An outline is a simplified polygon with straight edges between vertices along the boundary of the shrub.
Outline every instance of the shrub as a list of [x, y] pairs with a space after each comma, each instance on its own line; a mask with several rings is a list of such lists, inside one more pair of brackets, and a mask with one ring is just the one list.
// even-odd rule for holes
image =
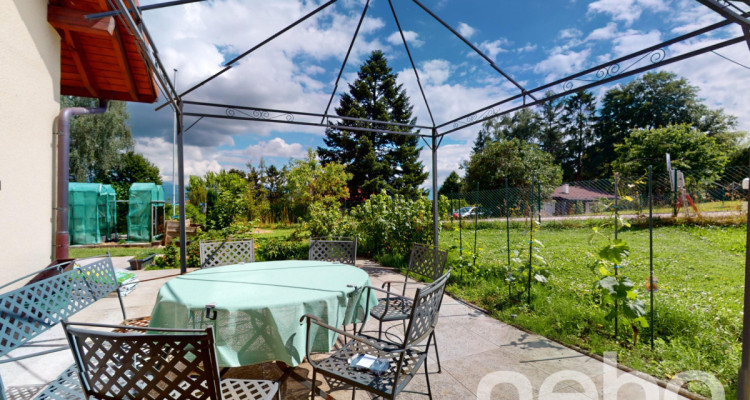
[[307, 259], [308, 255], [308, 243], [293, 236], [285, 239], [277, 238], [269, 238], [259, 243], [258, 250], [258, 260], [261, 261], [287, 260], [296, 259]]
[[343, 213], [339, 208], [339, 203], [336, 201], [316, 201], [310, 207], [309, 214], [305, 219], [305, 228], [310, 231], [311, 237], [342, 236], [351, 236], [355, 235], [355, 226], [354, 222], [350, 216]]
[[428, 244], [432, 243], [432, 219], [431, 202], [422, 194], [415, 200], [410, 200], [401, 195], [390, 196], [383, 191], [380, 193], [372, 196], [364, 203], [353, 210], [352, 215], [357, 223], [357, 232], [360, 239], [360, 249], [367, 253], [375, 255], [391, 254], [400, 255], [406, 255], [410, 250], [412, 243], [421, 243]]

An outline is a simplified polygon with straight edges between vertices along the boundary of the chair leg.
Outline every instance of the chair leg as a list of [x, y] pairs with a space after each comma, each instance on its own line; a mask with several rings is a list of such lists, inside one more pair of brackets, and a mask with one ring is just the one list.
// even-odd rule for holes
[[123, 317], [123, 320], [127, 320], [127, 318], [125, 309], [122, 297], [120, 290], [120, 288], [119, 288], [116, 290], [120, 306]]
[[431, 342], [435, 349], [436, 358], [438, 366], [438, 373], [441, 373], [441, 365], [439, 355], [438, 347], [436, 337], [434, 331], [431, 334], [432, 338]]
[[431, 387], [430, 388], [429, 374], [427, 368], [427, 360], [425, 357], [424, 364], [425, 376], [429, 399], [432, 400]]
[[352, 400], [355, 400], [356, 392], [356, 388], [354, 387], [352, 387]]
[[313, 371], [311, 385], [310, 400], [314, 400], [315, 399], [316, 381], [316, 371], [313, 367]]
[[382, 326], [383, 322], [381, 319], [379, 322], [378, 338], [380, 341], [382, 334]]

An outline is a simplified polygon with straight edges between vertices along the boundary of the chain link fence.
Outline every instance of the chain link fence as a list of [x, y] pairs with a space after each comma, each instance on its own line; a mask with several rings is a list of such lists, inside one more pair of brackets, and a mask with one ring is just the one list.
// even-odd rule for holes
[[[535, 216], [549, 217], [605, 213], [616, 200], [621, 214], [644, 214], [648, 212], [648, 172], [642, 175], [625, 177], [616, 175], [609, 179], [568, 182], [556, 187], [533, 182], [526, 186], [447, 194], [453, 218], [503, 218], [507, 215], [512, 218]], [[703, 172], [674, 172], [671, 177], [667, 172], [652, 173], [653, 208], [655, 214], [673, 214], [677, 212], [690, 215], [719, 212], [744, 211], [742, 201], [746, 192], [742, 187], [742, 182], [748, 175], [748, 167], [727, 167], [716, 180], [705, 181]]]

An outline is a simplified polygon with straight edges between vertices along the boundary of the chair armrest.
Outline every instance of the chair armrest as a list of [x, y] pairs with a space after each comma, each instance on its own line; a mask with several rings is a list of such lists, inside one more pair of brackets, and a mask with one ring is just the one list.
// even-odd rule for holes
[[407, 300], [412, 300], [411, 298], [395, 293], [379, 288], [374, 287], [372, 286], [366, 285], [362, 288], [370, 289], [377, 292], [384, 293], [387, 295], [387, 298], [391, 297], [404, 299]]
[[389, 281], [385, 281], [381, 286], [381, 288], [388, 288], [385, 290], [391, 291], [391, 288], [392, 284], [402, 284], [404, 287], [404, 292], [405, 290], [406, 285], [407, 287], [408, 281], [399, 281], [391, 280]]
[[311, 352], [310, 343], [310, 329], [313, 323], [323, 328], [334, 332], [347, 338], [364, 344], [370, 346], [379, 351], [395, 354], [405, 351], [404, 349], [390, 348], [386, 348], [388, 344], [379, 343], [351, 333], [349, 333], [325, 323], [319, 317], [309, 314], [305, 314], [300, 319], [300, 325], [306, 320], [307, 321], [306, 344], [306, 355], [309, 362], [314, 365], [315, 364], [310, 357]]

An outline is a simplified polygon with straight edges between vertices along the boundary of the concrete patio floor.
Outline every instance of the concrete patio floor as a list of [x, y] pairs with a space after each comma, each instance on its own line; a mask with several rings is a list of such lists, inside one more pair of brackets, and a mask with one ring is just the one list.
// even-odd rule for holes
[[[433, 348], [428, 359], [429, 377], [434, 399], [524, 399], [530, 397], [519, 392], [518, 388], [530, 387], [531, 398], [557, 399], [567, 395], [579, 399], [685, 399], [681, 396], [665, 397], [665, 390], [656, 384], [632, 375], [540, 336], [528, 333], [493, 319], [476, 309], [446, 295], [443, 301], [436, 333], [443, 373], [438, 373]], [[29, 399], [74, 362], [69, 351], [62, 351], [48, 355], [0, 365], [0, 371], [9, 400]], [[128, 318], [150, 315], [159, 289], [176, 270], [157, 271], [135, 271], [140, 281], [138, 288], [124, 299]], [[74, 316], [71, 320], [118, 324], [122, 319], [117, 297], [111, 296], [101, 300]], [[309, 399], [311, 369], [309, 363], [303, 363], [292, 370], [298, 379], [288, 378], [282, 384], [282, 399]], [[283, 372], [274, 363], [230, 369], [224, 377], [266, 379], [279, 379]], [[34, 339], [34, 349], [17, 349], [11, 356], [43, 350], [45, 346], [66, 344], [62, 330], [59, 326]], [[368, 272], [375, 287], [387, 280], [403, 280], [402, 276], [369, 260], [359, 260], [357, 264]], [[318, 375], [316, 385], [334, 399], [352, 399], [351, 388], [338, 386], [332, 387]], [[421, 371], [407, 387], [409, 391], [426, 392], [426, 379]], [[116, 268], [126, 268], [128, 257], [112, 258]], [[427, 396], [414, 393], [403, 393], [398, 399], [421, 399]], [[483, 379], [491, 397], [480, 397], [480, 383]], [[372, 398], [362, 391], [356, 391], [356, 399]], [[365, 326], [365, 330], [378, 327], [371, 321]]]

